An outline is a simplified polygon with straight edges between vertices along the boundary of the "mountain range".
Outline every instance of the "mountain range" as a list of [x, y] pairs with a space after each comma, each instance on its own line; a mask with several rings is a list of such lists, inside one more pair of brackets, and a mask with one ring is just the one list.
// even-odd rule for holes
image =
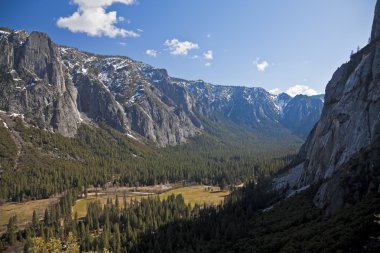
[[91, 122], [103, 122], [115, 129], [133, 138], [147, 140], [161, 147], [178, 145], [203, 132], [205, 119], [225, 124], [222, 122], [232, 122], [258, 133], [270, 136], [277, 134], [289, 135], [294, 134], [304, 139], [320, 117], [323, 105], [323, 95], [311, 96], [299, 95], [293, 98], [286, 94], [273, 95], [262, 88], [214, 85], [201, 80], [193, 81], [170, 77], [165, 69], [159, 69], [123, 56], [106, 56], [83, 52], [71, 47], [56, 45], [45, 33], [18, 31], [0, 28], [0, 49], [3, 53], [0, 57], [0, 109], [11, 114], [22, 115], [30, 123], [40, 128], [56, 132], [69, 137], [73, 137], [82, 123]]

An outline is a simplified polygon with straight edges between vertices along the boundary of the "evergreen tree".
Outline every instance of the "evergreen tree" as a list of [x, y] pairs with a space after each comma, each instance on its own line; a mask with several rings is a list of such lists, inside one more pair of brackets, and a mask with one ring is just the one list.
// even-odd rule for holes
[[35, 210], [33, 211], [32, 220], [32, 228], [35, 229], [37, 228], [38, 224], [38, 218]]
[[9, 219], [7, 227], [7, 231], [6, 235], [8, 242], [10, 245], [14, 245], [16, 241], [17, 237], [16, 236], [16, 231], [17, 217], [16, 215], [9, 218]]
[[50, 218], [48, 209], [46, 207], [44, 215], [44, 222], [45, 226], [48, 226], [50, 223]]

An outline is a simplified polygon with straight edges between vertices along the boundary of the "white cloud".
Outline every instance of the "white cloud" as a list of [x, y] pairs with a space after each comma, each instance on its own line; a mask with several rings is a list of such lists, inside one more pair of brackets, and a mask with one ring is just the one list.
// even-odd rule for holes
[[71, 0], [74, 4], [78, 5], [78, 10], [68, 17], [60, 17], [57, 22], [57, 25], [62, 28], [66, 28], [75, 33], [80, 32], [85, 33], [90, 36], [107, 36], [113, 38], [117, 36], [126, 37], [140, 37], [138, 33], [114, 26], [119, 22], [127, 20], [123, 17], [117, 17], [117, 11], [106, 12], [106, 8], [110, 6], [114, 3], [120, 3], [128, 5], [134, 4], [136, 0]]
[[265, 72], [265, 70], [269, 67], [269, 63], [266, 61], [265, 60], [260, 62], [260, 59], [256, 59], [258, 60], [255, 62], [257, 70], [260, 72]]
[[205, 65], [206, 67], [210, 67], [211, 65], [211, 63], [210, 62], [206, 62]]
[[119, 42], [119, 45], [124, 46], [128, 45], [127, 44], [126, 42]]
[[208, 61], [212, 61], [213, 59], [213, 51], [211, 50], [209, 50], [203, 53], [203, 55], [204, 59]]
[[155, 50], [153, 49], [149, 49], [147, 50], [146, 50], [145, 54], [152, 57], [156, 58], [158, 54], [159, 53]]
[[280, 94], [281, 92], [282, 91], [278, 88], [273, 88], [275, 89], [269, 90], [269, 93], [276, 95]]
[[304, 85], [295, 85], [286, 90], [286, 93], [291, 96], [293, 97], [300, 94], [311, 96], [313, 95], [317, 95], [318, 93], [313, 89], [308, 86]]
[[169, 47], [170, 53], [173, 55], [188, 55], [188, 52], [193, 49], [198, 49], [199, 47], [200, 46], [196, 43], [193, 43], [188, 41], [184, 41], [182, 42], [177, 39], [173, 39], [171, 40], [166, 40], [164, 44], [164, 45]]
[[211, 34], [207, 34], [206, 36], [207, 38], [211, 38]]
[[199, 58], [199, 56], [198, 55], [194, 55], [190, 58], [194, 60]]

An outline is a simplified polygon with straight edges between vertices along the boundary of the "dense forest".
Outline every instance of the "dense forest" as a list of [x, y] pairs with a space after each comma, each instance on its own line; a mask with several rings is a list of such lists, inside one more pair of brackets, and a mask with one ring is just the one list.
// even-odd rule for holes
[[[301, 143], [299, 139], [295, 139], [278, 141], [274, 138], [270, 139], [255, 134], [251, 131], [231, 124], [228, 129], [222, 128], [215, 122], [206, 122], [205, 127], [211, 129], [203, 134], [194, 138], [184, 145], [162, 149], [156, 148], [153, 144], [135, 140], [100, 123], [99, 126], [82, 125], [75, 138], [68, 138], [26, 124], [20, 119], [16, 117], [14, 126], [10, 129], [0, 126], [0, 148], [0, 200], [9, 201], [25, 201], [31, 199], [47, 198], [53, 195], [74, 188], [79, 189], [92, 186], [103, 186], [107, 183], [118, 185], [149, 185], [163, 183], [183, 181], [218, 185], [223, 188], [275, 172], [289, 162]], [[11, 136], [21, 138], [19, 150]], [[213, 131], [214, 135], [206, 134]]]
[[46, 210], [43, 220], [38, 220], [35, 214], [31, 217], [31, 226], [23, 231], [17, 231], [15, 225], [17, 217], [12, 217], [9, 221], [7, 233], [1, 238], [0, 248], [10, 245], [23, 245], [26, 252], [59, 252], [63, 250], [70, 252], [88, 251], [103, 252], [177, 252], [376, 252], [368, 238], [380, 236], [380, 228], [376, 215], [380, 209], [380, 200], [378, 195], [369, 195], [362, 203], [342, 210], [332, 217], [326, 216], [323, 211], [314, 207], [311, 199], [317, 188], [313, 187], [306, 191], [292, 197], [286, 201], [282, 201], [281, 192], [268, 191], [267, 182], [260, 183], [253, 182], [232, 194], [222, 207], [194, 206], [186, 205], [181, 195], [169, 196], [165, 201], [153, 196], [137, 201], [119, 203], [118, 198], [113, 202], [110, 198], [104, 206], [96, 202], [89, 204], [86, 217], [82, 219], [71, 213], [71, 207], [77, 195], [76, 191], [69, 191], [56, 206]]

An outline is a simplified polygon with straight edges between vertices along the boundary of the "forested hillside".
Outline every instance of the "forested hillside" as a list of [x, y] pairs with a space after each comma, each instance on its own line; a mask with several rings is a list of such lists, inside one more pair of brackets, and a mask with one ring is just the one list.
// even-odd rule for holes
[[[295, 138], [278, 142], [275, 138], [271, 139], [258, 136], [235, 124], [231, 124], [227, 128], [211, 122], [205, 127], [212, 128], [214, 134], [199, 135], [182, 146], [158, 149], [153, 145], [132, 139], [102, 124], [98, 126], [81, 126], [76, 137], [69, 138], [24, 124], [21, 118], [16, 117], [12, 120], [14, 125], [9, 124], [8, 128], [0, 126], [1, 132], [5, 137], [0, 140], [1, 144], [10, 148], [2, 150], [0, 189], [0, 200], [24, 201], [32, 199], [47, 198], [57, 193], [61, 193], [72, 188], [80, 189], [84, 187], [97, 186], [103, 187], [107, 183], [118, 185], [148, 185], [182, 181], [212, 184], [224, 187], [231, 186], [262, 175], [267, 175], [275, 172], [287, 163], [298, 149], [300, 142]], [[21, 144], [18, 151], [12, 136], [20, 136]]]

